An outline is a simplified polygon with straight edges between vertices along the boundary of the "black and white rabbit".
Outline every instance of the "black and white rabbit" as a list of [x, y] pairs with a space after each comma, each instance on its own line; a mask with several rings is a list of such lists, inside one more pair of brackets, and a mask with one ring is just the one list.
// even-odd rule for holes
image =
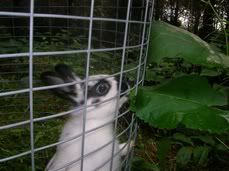
[[[112, 157], [112, 143], [108, 144], [110, 142], [114, 139], [114, 129], [111, 121], [114, 119], [117, 102], [117, 98], [109, 99], [118, 95], [119, 80], [114, 77], [107, 78], [108, 75], [96, 75], [94, 76], [89, 76], [89, 80], [93, 80], [88, 82], [88, 92], [86, 105], [91, 107], [87, 107], [85, 128], [86, 132], [110, 122], [110, 123], [100, 128], [85, 134], [84, 149], [84, 153], [83, 170], [86, 171], [90, 171], [102, 165]], [[54, 72], [50, 71], [41, 74], [41, 79], [48, 85], [60, 84], [78, 81], [81, 81], [81, 83], [69, 86], [61, 87], [53, 89], [53, 92], [69, 100], [74, 104], [73, 108], [81, 107], [84, 105], [85, 85], [80, 78], [76, 76], [76, 75], [70, 67], [64, 64], [57, 64]], [[50, 161], [46, 168], [46, 171], [58, 170], [63, 171], [79, 171], [81, 167], [80, 162], [82, 143], [82, 136], [81, 136], [65, 143], [57, 145], [56, 153]], [[76, 112], [71, 113], [70, 117], [64, 126], [59, 141], [67, 140], [82, 134], [83, 128], [83, 121], [84, 109]], [[121, 154], [118, 153], [120, 149], [125, 144], [120, 144], [116, 138], [115, 143], [114, 153], [117, 153], [113, 160], [113, 170], [119, 170]], [[111, 162], [107, 162], [103, 167], [98, 170], [102, 171], [109, 171]], [[127, 97], [123, 95], [120, 99], [120, 106], [127, 101]], [[127, 83], [122, 83], [122, 92], [126, 91], [129, 87]], [[104, 145], [105, 147], [97, 151], [95, 151]], [[100, 104], [96, 103], [107, 101]], [[74, 163], [78, 158], [79, 160]]]

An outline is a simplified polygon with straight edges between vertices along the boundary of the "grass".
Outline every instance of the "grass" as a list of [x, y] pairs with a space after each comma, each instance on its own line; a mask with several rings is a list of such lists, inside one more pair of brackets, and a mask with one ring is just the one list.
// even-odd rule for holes
[[[24, 89], [28, 88], [28, 83], [29, 79], [28, 74], [29, 70], [28, 59], [27, 57], [19, 57], [17, 58], [10, 58], [0, 59], [0, 92], [5, 92]], [[64, 63], [72, 66], [76, 73], [83, 78], [85, 73], [86, 59], [86, 53], [80, 53], [82, 54], [59, 55], [34, 57], [33, 69], [33, 79], [34, 87], [38, 87], [43, 85], [40, 80], [40, 74], [45, 71], [52, 70], [54, 65], [58, 63]], [[30, 125], [28, 124], [8, 129], [0, 130], [0, 158], [4, 158], [19, 154], [30, 150]], [[16, 123], [29, 120], [29, 93], [17, 94], [0, 97], [0, 126]], [[37, 91], [33, 93], [33, 108], [34, 118], [38, 118], [69, 110], [70, 104], [63, 100], [56, 97], [49, 91]], [[64, 123], [68, 116], [65, 116], [34, 123], [34, 142], [35, 148], [39, 148], [57, 142]], [[81, 44], [80, 40], [75, 39], [72, 35], [64, 31], [60, 33], [56, 33], [58, 37], [49, 39], [45, 37], [51, 37], [49, 33], [45, 33], [41, 39], [36, 40], [34, 47], [35, 51], [65, 50], [76, 49], [82, 49], [86, 47]], [[118, 51], [114, 52], [97, 52], [91, 54], [90, 65], [90, 75], [105, 73], [108, 74], [113, 74], [120, 71], [122, 51]], [[15, 159], [0, 163], [0, 171], [19, 170], [27, 171], [31, 170], [31, 157], [29, 153], [27, 155], [19, 157]], [[0, 53], [13, 53], [26, 52], [28, 49], [28, 40], [23, 38], [18, 40], [14, 39], [10, 39], [7, 43], [0, 42], [1, 46]], [[51, 158], [55, 152], [56, 147], [46, 149], [35, 152], [36, 171], [44, 170], [47, 163]], [[138, 65], [139, 48], [135, 50], [128, 50], [126, 53], [125, 69], [129, 69]], [[121, 118], [119, 121], [119, 132], [125, 129], [128, 125], [126, 118]], [[133, 82], [136, 78], [136, 71], [131, 72], [126, 74]], [[125, 141], [129, 135], [125, 134], [121, 137], [121, 141]], [[73, 45], [66, 48], [69, 42]], [[8, 43], [8, 47], [4, 45]], [[129, 120], [132, 117], [128, 116]]]

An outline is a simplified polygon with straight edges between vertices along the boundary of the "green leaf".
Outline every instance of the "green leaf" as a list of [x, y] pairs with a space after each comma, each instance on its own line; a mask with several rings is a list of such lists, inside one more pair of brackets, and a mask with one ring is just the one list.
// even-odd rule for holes
[[212, 132], [218, 133], [227, 131], [229, 129], [229, 125], [228, 121], [225, 116], [229, 115], [227, 111], [220, 110], [212, 106], [221, 105], [225, 105], [227, 102], [225, 95], [211, 88], [206, 79], [195, 75], [190, 75], [177, 78], [159, 87], [154, 89], [145, 87], [139, 89], [136, 100], [136, 113], [138, 117], [153, 126], [161, 128], [166, 128], [170, 129], [175, 128], [180, 124], [182, 124], [189, 128]]
[[155, 76], [156, 78], [157, 76], [155, 72], [153, 72], [153, 70], [148, 69], [145, 76], [145, 80], [150, 81], [151, 81], [155, 80]]
[[149, 53], [148, 58], [148, 63], [153, 61], [157, 63], [161, 62], [163, 58], [178, 58], [176, 57], [182, 58], [188, 62], [209, 67], [221, 66], [225, 67], [229, 67], [229, 57], [223, 54], [216, 51], [207, 43], [201, 39], [197, 36], [185, 30], [160, 21], [156, 21], [152, 23], [152, 27], [150, 39]]
[[132, 161], [132, 165], [131, 170], [134, 171], [141, 171], [145, 170], [150, 171], [158, 171], [160, 170], [157, 165], [158, 164], [152, 163], [150, 163], [143, 159], [144, 158], [138, 157], [134, 157]]
[[178, 152], [176, 156], [176, 162], [181, 165], [183, 166], [187, 164], [190, 160], [192, 155], [193, 149], [192, 147], [182, 147]]
[[216, 147], [217, 150], [224, 151], [228, 151], [228, 149], [224, 146], [226, 145], [221, 144], [217, 144]]
[[173, 136], [173, 138], [182, 142], [189, 143], [187, 144], [193, 145], [193, 143], [191, 139], [191, 138], [188, 137], [183, 134], [179, 133], [175, 133]]
[[200, 74], [202, 76], [212, 76], [212, 77], [220, 75], [221, 73], [215, 70], [211, 70], [206, 68], [203, 68]]
[[135, 106], [136, 102], [135, 90], [132, 90], [130, 93], [129, 97], [130, 101], [130, 106], [129, 107], [132, 112], [136, 112], [136, 104]]
[[168, 82], [168, 83], [161, 86], [154, 90], [155, 91], [159, 93], [162, 93], [171, 97], [175, 97], [180, 98], [184, 100], [184, 99], [190, 102], [195, 102], [207, 105], [209, 106], [214, 105], [226, 105], [227, 103], [226, 96], [223, 94], [218, 92], [211, 88], [209, 84], [207, 79], [203, 77], [199, 77], [198, 75], [187, 75], [172, 80]]
[[215, 142], [212, 136], [192, 136], [192, 138], [201, 140], [203, 142], [210, 145], [214, 146], [215, 144]]
[[197, 164], [203, 165], [201, 166], [205, 166], [207, 164], [208, 158], [209, 148], [205, 146], [198, 146], [200, 147], [195, 147], [193, 150], [193, 156], [195, 161], [199, 163]]

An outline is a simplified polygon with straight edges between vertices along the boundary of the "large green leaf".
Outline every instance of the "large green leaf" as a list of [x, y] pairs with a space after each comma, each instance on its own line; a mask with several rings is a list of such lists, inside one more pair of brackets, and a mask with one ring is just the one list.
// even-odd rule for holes
[[136, 100], [136, 113], [138, 117], [155, 127], [173, 129], [171, 128], [176, 128], [178, 124], [182, 124], [189, 128], [219, 133], [224, 131], [229, 130], [229, 123], [226, 118], [229, 116], [227, 111], [221, 110], [213, 106], [221, 105], [225, 105], [227, 103], [225, 95], [212, 89], [205, 78], [200, 77], [196, 75], [190, 75], [177, 78], [159, 87], [154, 89], [146, 87], [140, 88]]
[[194, 160], [199, 164], [203, 166], [207, 164], [209, 149], [209, 147], [205, 146], [198, 146], [194, 148], [193, 153]]
[[191, 147], [182, 147], [178, 152], [176, 156], [176, 162], [181, 165], [183, 166], [187, 164], [191, 159], [192, 153], [193, 152], [193, 148]]
[[188, 144], [193, 145], [193, 143], [190, 137], [188, 137], [185, 135], [181, 133], [175, 133], [173, 136], [174, 139], [179, 141], [184, 142]]
[[154, 61], [158, 63], [162, 61], [162, 59], [166, 57], [171, 58], [178, 58], [176, 57], [182, 58], [188, 62], [195, 64], [211, 67], [220, 66], [229, 67], [229, 57], [223, 54], [216, 51], [204, 41], [197, 36], [181, 28], [176, 27], [161, 21], [156, 21], [152, 23], [152, 27], [150, 41], [148, 60], [150, 62]]

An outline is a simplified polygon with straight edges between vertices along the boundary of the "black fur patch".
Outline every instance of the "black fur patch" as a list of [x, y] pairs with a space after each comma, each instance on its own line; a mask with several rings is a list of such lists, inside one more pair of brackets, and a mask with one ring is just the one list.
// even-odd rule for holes
[[[129, 86], [128, 81], [126, 77], [123, 77], [121, 85], [121, 93], [122, 93], [129, 89]], [[115, 80], [117, 81], [117, 90], [119, 90], [120, 78], [119, 74], [118, 76], [115, 76]]]
[[[51, 71], [43, 72], [40, 77], [41, 77], [41, 80], [47, 85], [58, 85], [60, 84], [69, 83], [75, 80], [74, 78], [73, 71], [70, 67], [64, 64], [57, 64], [55, 67], [55, 72]], [[74, 105], [78, 105], [77, 101], [76, 103], [74, 99], [74, 98], [78, 96], [77, 92], [76, 91], [75, 85], [72, 85], [68, 86], [60, 87], [52, 89], [51, 89], [56, 95], [60, 97], [68, 100], [74, 104]]]
[[83, 105], [85, 103], [83, 99], [82, 101], [79, 102], [80, 105]]
[[68, 65], [62, 64], [58, 64], [55, 66], [55, 70], [57, 74], [58, 73], [60, 77], [64, 80], [66, 81], [64, 82], [71, 82], [75, 80], [74, 77], [72, 67], [71, 69]]

